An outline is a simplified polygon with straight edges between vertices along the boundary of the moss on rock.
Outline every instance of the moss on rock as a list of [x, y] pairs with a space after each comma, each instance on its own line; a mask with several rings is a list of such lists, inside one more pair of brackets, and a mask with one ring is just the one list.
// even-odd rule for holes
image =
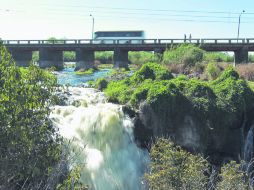
[[[243, 141], [241, 132], [245, 124], [248, 120], [253, 120], [249, 113], [254, 109], [254, 93], [249, 86], [246, 81], [240, 79], [238, 73], [232, 68], [226, 69], [216, 80], [209, 82], [202, 81], [195, 79], [188, 79], [182, 76], [174, 78], [170, 72], [162, 66], [155, 63], [149, 63], [144, 65], [132, 76], [123, 80], [114, 82], [110, 82], [105, 90], [106, 96], [108, 96], [110, 101], [117, 102], [123, 104], [130, 104], [144, 113], [139, 117], [150, 117], [145, 119], [150, 122], [141, 121], [149, 131], [152, 130], [154, 135], [161, 136], [173, 135], [178, 143], [191, 146], [195, 145], [195, 149], [211, 156], [211, 154], [218, 156], [223, 155], [231, 156], [236, 158], [241, 151]], [[143, 110], [140, 106], [143, 101], [146, 106]]]

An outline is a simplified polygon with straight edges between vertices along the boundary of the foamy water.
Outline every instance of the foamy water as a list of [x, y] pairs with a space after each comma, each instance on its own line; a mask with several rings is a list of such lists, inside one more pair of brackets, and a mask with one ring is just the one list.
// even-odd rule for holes
[[[76, 87], [69, 88], [70, 95], [69, 102], [70, 106], [55, 106], [52, 112], [51, 117], [55, 124], [59, 129], [61, 135], [72, 142], [72, 148], [75, 153], [75, 161], [78, 166], [79, 163], [82, 167], [81, 179], [82, 183], [87, 184], [93, 189], [98, 190], [136, 190], [145, 189], [144, 185], [142, 185], [142, 178], [149, 159], [147, 151], [141, 149], [136, 146], [133, 137], [133, 123], [131, 119], [123, 113], [120, 105], [107, 103], [104, 94], [93, 89], [80, 88]], [[78, 107], [70, 105], [75, 103]]]

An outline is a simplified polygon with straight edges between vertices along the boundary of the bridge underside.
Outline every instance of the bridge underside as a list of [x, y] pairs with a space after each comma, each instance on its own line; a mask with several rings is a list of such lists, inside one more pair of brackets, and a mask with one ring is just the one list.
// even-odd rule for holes
[[11, 53], [13, 58], [15, 61], [18, 67], [19, 66], [24, 67], [28, 67], [30, 63], [32, 60], [32, 51], [22, 50], [10, 49], [10, 53]]
[[[39, 66], [43, 68], [50, 67], [55, 67], [59, 69], [63, 68], [63, 51], [76, 51], [76, 70], [94, 68], [94, 58], [95, 60], [94, 51], [114, 51], [114, 67], [117, 68], [124, 67], [122, 68], [127, 68], [129, 63], [128, 58], [128, 51], [153, 51], [156, 53], [162, 54], [165, 50], [173, 46], [179, 45], [179, 43], [172, 43], [175, 42], [171, 40], [171, 43], [163, 43], [156, 41], [148, 43], [133, 44], [129, 43], [121, 44], [120, 43], [114, 44], [95, 44], [91, 43], [87, 44], [81, 44], [77, 43], [69, 44], [65, 43], [61, 44], [51, 44], [47, 43], [31, 44], [30, 42], [27, 44], [8, 44], [6, 45], [9, 49], [15, 60], [19, 66], [28, 66], [32, 58], [32, 51], [39, 51]], [[231, 43], [231, 41], [228, 43], [217, 43], [217, 41], [214, 43], [198, 43], [201, 41], [197, 41], [196, 45], [203, 49], [207, 51], [230, 51], [234, 52], [235, 56], [235, 63], [248, 63], [248, 51], [254, 51], [254, 43]]]
[[94, 61], [95, 57], [94, 55], [94, 51], [84, 49], [80, 48], [76, 49], [76, 65], [75, 70], [79, 70], [82, 69], [86, 70], [94, 67]]
[[242, 48], [234, 52], [235, 56], [235, 63], [248, 63], [248, 49], [246, 48]]
[[40, 49], [39, 52], [39, 66], [42, 68], [46, 68], [55, 67], [57, 69], [62, 69], [63, 67], [63, 53], [64, 52], [55, 50], [49, 49]]
[[116, 49], [114, 52], [114, 68], [126, 68], [127, 70], [129, 61], [128, 58], [128, 52], [129, 51], [125, 50]]

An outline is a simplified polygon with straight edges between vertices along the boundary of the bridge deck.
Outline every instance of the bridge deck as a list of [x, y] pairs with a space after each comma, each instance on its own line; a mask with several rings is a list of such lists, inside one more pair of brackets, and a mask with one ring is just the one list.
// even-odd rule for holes
[[101, 40], [81, 39], [59, 40], [2, 40], [2, 42], [7, 48], [16, 49], [21, 49], [26, 50], [37, 51], [41, 48], [51, 48], [55, 50], [64, 51], [72, 51], [78, 48], [83, 48], [88, 50], [99, 51], [113, 51], [117, 48], [123, 49], [129, 51], [152, 51], [156, 49], [164, 50], [172, 46], [181, 44], [188, 43], [199, 45], [203, 49], [209, 51], [236, 51], [243, 47], [244, 47], [249, 51], [254, 51], [254, 38], [242, 38], [238, 39], [234, 38], [223, 38], [219, 39], [211, 38], [209, 39], [154, 39], [145, 39], [141, 40], [133, 39], [128, 40], [124, 39], [110, 40]]

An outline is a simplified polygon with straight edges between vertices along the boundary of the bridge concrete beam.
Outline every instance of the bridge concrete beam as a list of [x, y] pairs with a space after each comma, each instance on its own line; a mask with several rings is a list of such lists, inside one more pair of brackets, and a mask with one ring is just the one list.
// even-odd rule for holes
[[117, 49], [115, 50], [114, 51], [114, 58], [113, 56], [114, 62], [114, 68], [124, 68], [128, 69], [128, 62], [129, 64], [128, 55], [128, 50], [125, 50]]
[[246, 47], [241, 47], [243, 48], [238, 49], [240, 50], [234, 51], [235, 57], [235, 63], [248, 63], [248, 48]]
[[42, 68], [47, 68], [54, 67], [59, 70], [62, 69], [63, 69], [63, 51], [59, 51], [51, 49], [49, 49], [43, 48], [39, 50], [39, 66]]
[[10, 53], [11, 53], [13, 58], [15, 61], [17, 66], [24, 67], [28, 67], [30, 63], [32, 60], [32, 51], [24, 50], [10, 49]]
[[93, 50], [88, 50], [80, 48], [79, 48], [77, 49], [76, 50], [76, 66], [75, 70], [79, 70], [82, 69], [87, 70], [94, 67], [94, 65], [95, 55]]

